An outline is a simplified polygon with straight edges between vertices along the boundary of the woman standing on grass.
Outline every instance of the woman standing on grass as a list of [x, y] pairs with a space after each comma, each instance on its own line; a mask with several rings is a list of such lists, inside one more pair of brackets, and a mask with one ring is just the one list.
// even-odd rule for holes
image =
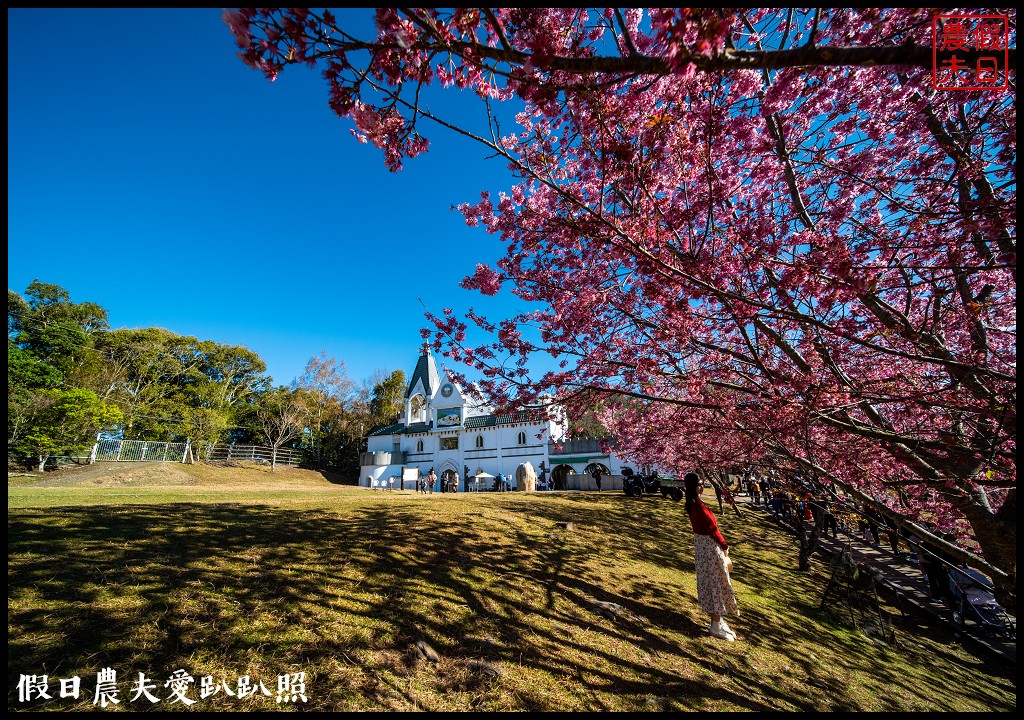
[[698, 599], [701, 608], [711, 616], [712, 622], [708, 632], [718, 638], [734, 642], [735, 634], [723, 616], [730, 614], [740, 614], [731, 583], [730, 574], [732, 567], [727, 543], [719, 531], [715, 517], [699, 496], [700, 481], [696, 473], [688, 473], [684, 476], [685, 508], [693, 529], [695, 546], [695, 564]]

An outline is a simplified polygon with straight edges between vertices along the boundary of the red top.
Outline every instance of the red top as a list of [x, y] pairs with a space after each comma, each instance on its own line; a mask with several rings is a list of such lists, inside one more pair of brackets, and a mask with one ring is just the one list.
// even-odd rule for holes
[[719, 531], [715, 517], [710, 509], [701, 500], [694, 505], [689, 515], [694, 534], [704, 535], [708, 535], [720, 545], [723, 550], [727, 550], [728, 546], [726, 541]]

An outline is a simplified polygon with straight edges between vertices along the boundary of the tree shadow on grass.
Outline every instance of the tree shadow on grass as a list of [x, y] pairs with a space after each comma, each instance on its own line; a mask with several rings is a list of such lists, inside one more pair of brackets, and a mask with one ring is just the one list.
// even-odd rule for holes
[[[668, 501], [642, 509], [607, 499], [550, 503], [515, 494], [485, 499], [437, 519], [411, 498], [385, 505], [373, 501], [341, 513], [254, 505], [194, 504], [76, 507], [9, 511], [9, 709], [89, 709], [97, 671], [114, 667], [126, 685], [142, 671], [160, 685], [176, 669], [227, 680], [250, 674], [275, 693], [278, 674], [307, 671], [312, 692], [306, 710], [430, 708], [430, 695], [419, 695], [395, 680], [421, 672], [408, 651], [414, 640], [425, 639], [437, 649], [450, 673], [482, 660], [510, 668], [530, 667], [593, 689], [587, 707], [606, 708], [608, 696], [648, 699], [661, 709], [698, 709], [707, 701], [750, 710], [814, 710], [822, 708], [822, 688], [809, 684], [798, 689], [766, 686], [741, 651], [726, 652], [707, 635], [691, 582], [692, 560], [678, 525], [681, 505]], [[824, 631], [822, 624], [794, 625], [793, 614], [758, 606], [745, 608], [742, 619], [748, 651], [790, 652], [793, 667], [813, 678], [803, 633]], [[84, 698], [19, 702], [17, 687], [23, 674], [82, 678]], [[762, 535], [761, 551], [749, 550], [738, 592], [759, 592], [778, 585], [780, 574], [770, 535]], [[875, 649], [835, 633], [851, 669], [869, 668], [902, 692], [916, 692], [895, 666], [879, 665]], [[561, 697], [511, 678], [492, 690], [517, 709], [558, 710]], [[428, 682], [445, 701], [471, 710], [481, 691], [448, 682], [440, 672]], [[631, 567], [631, 557], [681, 570], [653, 581]], [[240, 702], [220, 695], [203, 700], [202, 709], [240, 709]], [[593, 599], [620, 604], [625, 614], [609, 619], [594, 610]], [[792, 589], [812, 594], [808, 578], [790, 573]], [[730, 680], [710, 685], [700, 677], [707, 668]], [[245, 709], [273, 707], [274, 698], [254, 698]], [[577, 531], [555, 532], [555, 522], [577, 522]]]

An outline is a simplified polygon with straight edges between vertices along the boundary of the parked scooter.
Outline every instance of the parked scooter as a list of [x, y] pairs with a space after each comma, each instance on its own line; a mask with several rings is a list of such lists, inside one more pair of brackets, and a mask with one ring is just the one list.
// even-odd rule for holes
[[656, 472], [646, 475], [636, 473], [629, 467], [622, 469], [623, 481], [623, 490], [627, 497], [641, 497], [645, 495], [653, 495], [660, 494], [664, 497], [670, 498], [678, 502], [683, 498], [683, 491], [673, 483], [663, 482]]

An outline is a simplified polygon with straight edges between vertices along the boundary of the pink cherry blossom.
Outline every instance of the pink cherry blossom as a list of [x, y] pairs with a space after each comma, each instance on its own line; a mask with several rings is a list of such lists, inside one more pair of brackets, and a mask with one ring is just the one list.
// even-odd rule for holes
[[[356, 138], [381, 148], [392, 171], [428, 147], [420, 128], [428, 118], [462, 129], [468, 122], [418, 105], [424, 83], [476, 93], [494, 134], [474, 136], [509, 167], [514, 181], [500, 197], [458, 207], [468, 223], [498, 237], [505, 254], [492, 266], [481, 264], [462, 286], [489, 295], [504, 291], [529, 302], [530, 310], [509, 318], [430, 313], [432, 345], [483, 378], [478, 387], [503, 408], [528, 408], [555, 401], [578, 414], [595, 408], [625, 458], [686, 470], [754, 466], [799, 475], [870, 501], [895, 518], [933, 521], [979, 552], [972, 562], [993, 576], [1005, 601], [1015, 599], [1016, 205], [1015, 96], [1007, 91], [936, 91], [932, 81], [932, 9], [583, 9], [579, 8], [399, 9], [377, 9], [377, 34], [359, 39], [334, 17], [302, 9], [251, 9], [224, 13], [245, 62], [273, 77], [290, 64], [314, 62], [322, 67], [334, 112], [354, 123]], [[496, 123], [495, 104], [517, 98], [516, 127]], [[553, 358], [558, 369], [531, 371], [542, 358]]]

